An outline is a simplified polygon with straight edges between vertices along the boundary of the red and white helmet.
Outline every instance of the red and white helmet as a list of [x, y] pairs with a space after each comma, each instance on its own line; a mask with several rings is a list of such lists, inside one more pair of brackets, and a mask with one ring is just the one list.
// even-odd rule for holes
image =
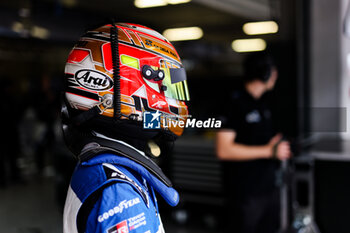
[[[184, 132], [180, 124], [169, 124], [169, 121], [186, 121], [188, 110], [185, 101], [189, 100], [189, 94], [186, 79], [186, 74], [178, 54], [173, 46], [167, 39], [157, 32], [144, 26], [127, 23], [119, 23], [115, 25], [109, 24], [86, 32], [79, 40], [70, 53], [65, 67], [66, 83], [65, 97], [68, 107], [79, 112], [87, 112], [95, 109], [99, 116], [124, 121], [132, 121], [140, 123], [143, 121], [143, 113], [147, 111], [151, 112], [158, 111], [161, 115], [161, 129], [179, 137]], [[77, 118], [80, 120], [91, 116]]]

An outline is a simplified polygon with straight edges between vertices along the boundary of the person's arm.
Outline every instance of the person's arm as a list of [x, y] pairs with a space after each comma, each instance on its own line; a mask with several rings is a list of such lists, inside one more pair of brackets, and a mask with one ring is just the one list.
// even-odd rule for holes
[[132, 233], [143, 233], [150, 229], [158, 229], [156, 218], [158, 217], [154, 213], [156, 212], [150, 200], [150, 206], [147, 206], [139, 192], [130, 184], [126, 182], [119, 182], [105, 188], [97, 199], [88, 215], [86, 223], [86, 228], [84, 232], [89, 233], [129, 232], [132, 228]]
[[255, 146], [240, 144], [235, 142], [236, 132], [232, 130], [222, 130], [217, 133], [216, 138], [216, 153], [219, 159], [224, 160], [234, 160], [238, 161], [260, 159], [265, 159], [272, 158], [274, 153], [274, 146], [277, 145], [275, 155], [277, 159], [283, 160], [288, 159], [291, 155], [289, 143], [284, 141], [280, 142], [282, 136], [278, 134], [272, 138], [268, 144], [259, 146]]

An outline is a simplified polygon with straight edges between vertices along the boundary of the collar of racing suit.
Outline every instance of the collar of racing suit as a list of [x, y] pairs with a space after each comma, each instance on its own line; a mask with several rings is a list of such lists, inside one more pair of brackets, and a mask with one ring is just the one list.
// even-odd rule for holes
[[91, 165], [107, 163], [110, 164], [116, 164], [127, 167], [135, 171], [141, 175], [147, 182], [149, 184], [154, 188], [154, 190], [158, 192], [169, 205], [174, 206], [178, 204], [179, 200], [179, 196], [177, 192], [174, 188], [166, 186], [166, 185], [151, 173], [147, 169], [141, 165], [125, 157], [114, 154], [108, 153], [105, 153], [95, 156], [91, 159], [82, 163], [82, 165]]
[[176, 206], [179, 201], [179, 196], [176, 190], [172, 188], [171, 182], [162, 171], [157, 164], [156, 164], [147, 156], [141, 151], [122, 141], [109, 138], [101, 134], [95, 132], [94, 140], [85, 145], [79, 156], [81, 163], [85, 165], [106, 163], [117, 164], [128, 167], [134, 170], [144, 177], [149, 184], [160, 194], [169, 205]]

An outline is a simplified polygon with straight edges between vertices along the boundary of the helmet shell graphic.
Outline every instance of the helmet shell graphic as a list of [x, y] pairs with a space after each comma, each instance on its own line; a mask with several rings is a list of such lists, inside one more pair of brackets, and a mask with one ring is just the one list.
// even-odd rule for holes
[[[185, 101], [189, 100], [189, 96], [185, 72], [179, 56], [172, 44], [159, 33], [149, 28], [140, 25], [125, 23], [115, 24], [118, 29], [121, 108], [121, 119], [131, 119], [139, 121], [143, 121], [143, 114], [146, 110], [150, 112], [158, 111], [162, 114], [161, 119], [162, 130], [168, 130], [179, 137], [183, 132], [183, 127], [173, 122], [186, 121], [188, 113], [188, 109]], [[114, 114], [113, 101], [114, 90], [113, 85], [113, 69], [110, 34], [112, 25], [106, 25], [86, 32], [75, 45], [70, 53], [65, 66], [66, 86], [65, 96], [68, 103], [71, 108], [85, 111], [97, 105], [101, 111], [101, 115], [112, 118]]]

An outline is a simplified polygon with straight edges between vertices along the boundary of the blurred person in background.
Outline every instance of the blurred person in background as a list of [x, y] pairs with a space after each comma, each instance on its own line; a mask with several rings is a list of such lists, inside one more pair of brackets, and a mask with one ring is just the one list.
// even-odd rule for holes
[[289, 142], [282, 140], [283, 136], [275, 132], [273, 125], [273, 120], [266, 94], [274, 88], [278, 75], [277, 69], [271, 57], [265, 51], [249, 54], [244, 62], [244, 84], [242, 88], [234, 91], [229, 101], [229, 106], [225, 114], [223, 127], [216, 135], [216, 149], [218, 158], [223, 161], [223, 171], [227, 197], [230, 208], [227, 214], [227, 227], [226, 232], [255, 233], [273, 233], [279, 230], [279, 189], [276, 183], [276, 174], [280, 166], [279, 161], [288, 159], [291, 155]]
[[[65, 69], [66, 82], [62, 112], [63, 129], [67, 145], [78, 158], [79, 162], [73, 174], [67, 196], [64, 211], [64, 233], [88, 232], [109, 232], [160, 233], [164, 231], [155, 196], [155, 191], [162, 196], [169, 205], [176, 206], [180, 197], [170, 182], [152, 158], [160, 156], [160, 144], [173, 141], [182, 134], [183, 128], [172, 126], [165, 128], [160, 118], [165, 115], [176, 121], [183, 116], [188, 114], [187, 106], [184, 101], [189, 99], [186, 81], [186, 74], [176, 50], [161, 34], [149, 28], [140, 25], [121, 23], [116, 25], [110, 24], [89, 31], [82, 36], [69, 55]], [[146, 125], [152, 129], [143, 129]]]
[[21, 151], [20, 150], [20, 145], [18, 124], [20, 120], [22, 115], [23, 107], [19, 99], [19, 91], [20, 90], [16, 89], [15, 81], [8, 77], [3, 77], [2, 84], [1, 99], [6, 101], [1, 101], [1, 107], [3, 111], [9, 111], [9, 112], [1, 114], [1, 119], [2, 123], [1, 125], [2, 131], [6, 134], [1, 138], [0, 143], [2, 150], [0, 153], [0, 187], [6, 187], [7, 184], [11, 183], [15, 183], [21, 180], [20, 170], [18, 167], [17, 160]]
[[60, 96], [60, 92], [61, 88], [58, 81], [56, 77], [52, 76], [47, 72], [44, 72], [41, 76], [41, 78], [36, 80], [30, 90], [28, 99], [31, 99], [32, 107], [35, 112], [35, 115], [40, 123], [41, 127], [40, 133], [35, 143], [34, 154], [35, 161], [36, 165], [37, 173], [40, 177], [44, 175], [44, 169], [50, 166], [52, 162], [52, 154], [54, 153], [53, 148], [57, 140], [55, 137], [54, 126], [55, 126], [55, 122], [59, 116]]

